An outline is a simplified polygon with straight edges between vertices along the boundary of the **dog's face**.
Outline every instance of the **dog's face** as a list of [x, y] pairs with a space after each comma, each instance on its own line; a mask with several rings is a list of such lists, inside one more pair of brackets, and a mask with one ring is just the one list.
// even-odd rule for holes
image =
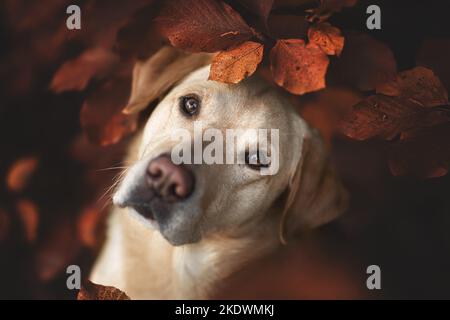
[[[203, 238], [216, 234], [237, 237], [268, 225], [275, 228], [282, 218], [283, 206], [292, 206], [294, 201], [291, 194], [292, 183], [300, 183], [297, 173], [302, 170], [304, 143], [311, 133], [307, 125], [293, 112], [286, 99], [262, 80], [257, 78], [248, 79], [236, 85], [229, 85], [208, 80], [209, 68], [203, 67], [192, 73], [172, 89], [153, 112], [146, 125], [139, 143], [138, 160], [130, 167], [113, 198], [116, 205], [129, 208], [130, 212], [152, 228], [156, 228], [173, 246], [197, 242]], [[258, 129], [279, 130], [277, 140], [269, 138], [267, 144], [258, 143], [257, 138], [236, 134], [234, 142], [234, 150], [236, 157], [242, 156], [244, 163], [228, 164], [173, 164], [174, 149], [184, 146], [194, 155], [199, 145], [205, 148], [208, 144], [203, 134], [208, 128], [224, 137], [223, 146], [228, 145], [226, 131], [232, 129]], [[281, 200], [283, 204], [278, 215], [268, 216]], [[189, 133], [189, 139], [180, 140], [176, 132]], [[200, 137], [194, 126], [201, 122], [202, 129]], [[270, 154], [270, 160], [258, 158], [263, 154]], [[262, 174], [262, 169], [272, 170], [272, 174]], [[322, 153], [316, 163], [324, 162]], [[321, 170], [314, 173], [319, 177], [325, 171]], [[329, 221], [331, 216], [327, 215], [323, 222]], [[249, 144], [255, 147], [249, 150]]]

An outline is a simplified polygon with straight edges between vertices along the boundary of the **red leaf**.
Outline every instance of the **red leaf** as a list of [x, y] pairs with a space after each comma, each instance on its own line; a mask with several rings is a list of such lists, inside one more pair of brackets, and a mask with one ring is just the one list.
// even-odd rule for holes
[[448, 105], [449, 104], [447, 91], [444, 87], [439, 78], [434, 75], [433, 71], [423, 67], [416, 67], [416, 68], [399, 73], [394, 80], [377, 86], [377, 93], [409, 100], [418, 104], [426, 108]]
[[[387, 96], [380, 94], [372, 96], [355, 106], [352, 112], [342, 124], [342, 132], [351, 138], [359, 140], [363, 140], [378, 136], [387, 139], [391, 139], [400, 134], [413, 129], [433, 126], [450, 120], [450, 110], [447, 93], [442, 84], [432, 71], [421, 67], [400, 73], [395, 80], [379, 86], [378, 92], [391, 95]], [[439, 108], [432, 107], [444, 106]]]
[[118, 57], [110, 51], [100, 47], [96, 48], [85, 50], [78, 58], [66, 62], [58, 69], [53, 78], [50, 86], [53, 91], [57, 93], [73, 90], [77, 90], [80, 91], [85, 89], [91, 79], [96, 77], [100, 78], [106, 75], [118, 62]]
[[264, 44], [248, 41], [236, 47], [222, 52], [215, 56], [212, 62], [209, 79], [211, 80], [234, 84], [253, 74], [256, 70], [263, 57], [263, 52]]
[[9, 190], [15, 192], [19, 192], [26, 188], [32, 175], [35, 171], [38, 166], [39, 160], [35, 157], [29, 157], [23, 158], [18, 160], [9, 168], [6, 181]]
[[84, 245], [90, 248], [95, 249], [100, 242], [102, 236], [102, 232], [100, 232], [99, 228], [102, 221], [105, 216], [105, 212], [95, 207], [89, 207], [84, 210], [78, 218], [77, 225], [78, 236], [82, 243]]
[[360, 140], [365, 140], [370, 138], [379, 137], [390, 140], [407, 131], [419, 127], [427, 127], [450, 121], [450, 109], [446, 108], [439, 108], [427, 109], [413, 102], [394, 97], [390, 97], [381, 95], [376, 95], [368, 98], [355, 106], [352, 111], [341, 124], [340, 128], [342, 133], [353, 139]]
[[246, 23], [239, 14], [228, 5], [221, 1], [211, 0], [187, 0], [183, 1], [169, 0], [164, 6], [160, 14], [155, 20], [159, 29], [169, 40], [172, 45], [183, 50], [191, 52], [215, 52], [224, 50], [250, 39], [253, 35], [253, 31]]
[[344, 47], [344, 38], [341, 33], [341, 31], [337, 28], [328, 23], [320, 23], [312, 26], [308, 31], [308, 37], [310, 41], [314, 43], [318, 46], [328, 55], [335, 55], [340, 56]]
[[313, 43], [306, 45], [304, 41], [299, 39], [291, 39], [289, 40], [278, 40], [276, 44], [271, 51], [270, 57], [271, 63], [271, 68], [274, 80], [278, 85], [283, 87], [292, 93], [301, 95], [302, 94], [319, 90], [325, 88], [325, 77], [329, 62], [328, 58], [322, 50]]
[[31, 243], [35, 241], [37, 234], [38, 227], [39, 221], [39, 212], [37, 207], [32, 201], [28, 200], [20, 200], [16, 206], [17, 211], [21, 220], [23, 224], [27, 241]]
[[340, 59], [337, 59], [330, 67], [329, 74], [331, 78], [335, 82], [357, 88], [364, 91], [373, 90], [377, 85], [392, 80], [396, 75], [397, 71], [396, 62], [393, 53], [387, 46], [368, 35], [360, 33], [351, 33], [345, 36], [345, 46]]
[[121, 112], [124, 107], [127, 103], [130, 93], [131, 79], [127, 76], [125, 77], [115, 77], [105, 83], [85, 101], [80, 114], [81, 124], [89, 139], [97, 144], [104, 146], [117, 143], [124, 137], [136, 130], [137, 126], [137, 115], [126, 115]]
[[77, 299], [80, 300], [131, 300], [125, 293], [118, 289], [114, 287], [110, 286], [106, 286], [95, 284], [89, 281], [85, 285], [84, 284], [78, 294]]

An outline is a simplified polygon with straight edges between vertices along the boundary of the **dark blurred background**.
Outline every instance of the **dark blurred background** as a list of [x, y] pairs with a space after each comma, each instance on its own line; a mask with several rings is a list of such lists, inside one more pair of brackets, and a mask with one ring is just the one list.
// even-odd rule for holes
[[[0, 246], [0, 299], [74, 299], [77, 293], [67, 290], [65, 268], [71, 264], [81, 265], [85, 278], [101, 244], [104, 218], [107, 214], [106, 200], [99, 200], [110, 184], [117, 171], [104, 169], [119, 165], [127, 142], [102, 147], [91, 144], [82, 132], [79, 115], [83, 102], [94, 88], [91, 83], [84, 91], [56, 94], [48, 89], [53, 76], [64, 61], [77, 56], [99, 38], [92, 36], [89, 23], [75, 37], [65, 26], [67, 2], [61, 1], [5, 1], [0, 2]], [[445, 298], [450, 299], [450, 176], [432, 179], [423, 179], [392, 176], [387, 165], [385, 141], [353, 142], [341, 137], [334, 137], [331, 146], [333, 160], [352, 197], [351, 208], [342, 218], [304, 237], [275, 256], [260, 262], [236, 277], [218, 297], [259, 298]], [[427, 39], [450, 39], [450, 22], [447, 1], [387, 1], [360, 1], [358, 5], [332, 17], [330, 22], [344, 30], [350, 29], [363, 31], [386, 43], [394, 52], [399, 70], [415, 67], [417, 53]], [[376, 3], [382, 8], [382, 31], [366, 30], [366, 7]], [[380, 265], [382, 273], [382, 290], [370, 291], [366, 289], [366, 267], [373, 264]], [[99, 26], [106, 28], [115, 21], [106, 19], [114, 6], [108, 1], [97, 1], [106, 9]], [[449, 63], [441, 66], [444, 74], [450, 75]], [[82, 6], [89, 5], [89, 1], [74, 1]]]

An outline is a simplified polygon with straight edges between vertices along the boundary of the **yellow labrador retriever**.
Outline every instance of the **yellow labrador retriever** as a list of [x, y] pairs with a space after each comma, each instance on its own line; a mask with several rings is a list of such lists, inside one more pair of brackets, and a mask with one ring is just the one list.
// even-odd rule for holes
[[[284, 242], [303, 230], [324, 224], [338, 216], [346, 208], [346, 194], [330, 167], [320, 138], [297, 114], [284, 94], [255, 75], [236, 85], [229, 85], [208, 80], [210, 57], [202, 54], [194, 55], [183, 54], [171, 48], [163, 48], [152, 58], [135, 66], [131, 99], [127, 111], [134, 112], [141, 110], [152, 100], [172, 87], [153, 112], [142, 132], [136, 137], [129, 152], [130, 165], [113, 198], [116, 207], [110, 216], [107, 240], [91, 274], [91, 280], [96, 283], [114, 286], [124, 291], [133, 299], [200, 299], [210, 297], [225, 279], [251, 261], [277, 250]], [[194, 121], [202, 121], [204, 128], [214, 128], [220, 131], [237, 128], [279, 129], [279, 156], [276, 174], [262, 175], [258, 169], [263, 165], [258, 162], [231, 165], [227, 164], [174, 164], [170, 155], [177, 142], [173, 138], [173, 131], [180, 127], [192, 133]], [[236, 153], [245, 153], [249, 151], [237, 149]]]

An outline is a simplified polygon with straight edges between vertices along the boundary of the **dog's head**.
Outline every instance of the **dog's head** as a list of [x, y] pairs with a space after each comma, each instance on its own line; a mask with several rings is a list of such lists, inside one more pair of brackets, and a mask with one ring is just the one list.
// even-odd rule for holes
[[[134, 112], [143, 108], [160, 93], [173, 86], [153, 112], [140, 136], [136, 160], [126, 173], [113, 199], [116, 205], [126, 207], [144, 223], [158, 230], [173, 246], [197, 242], [204, 237], [217, 234], [239, 237], [259, 230], [280, 229], [281, 236], [290, 236], [303, 228], [314, 227], [329, 221], [344, 210], [344, 192], [329, 166], [321, 140], [295, 112], [289, 105], [288, 99], [275, 88], [255, 76], [236, 85], [230, 85], [208, 80], [209, 71], [207, 55], [183, 55], [173, 49], [165, 48], [147, 62], [137, 65], [134, 73], [133, 90], [128, 110]], [[195, 159], [209, 154], [217, 163], [211, 164], [211, 159]], [[266, 140], [262, 143], [260, 132], [267, 133]], [[247, 134], [257, 132], [247, 129], [266, 129], [254, 134]]]

